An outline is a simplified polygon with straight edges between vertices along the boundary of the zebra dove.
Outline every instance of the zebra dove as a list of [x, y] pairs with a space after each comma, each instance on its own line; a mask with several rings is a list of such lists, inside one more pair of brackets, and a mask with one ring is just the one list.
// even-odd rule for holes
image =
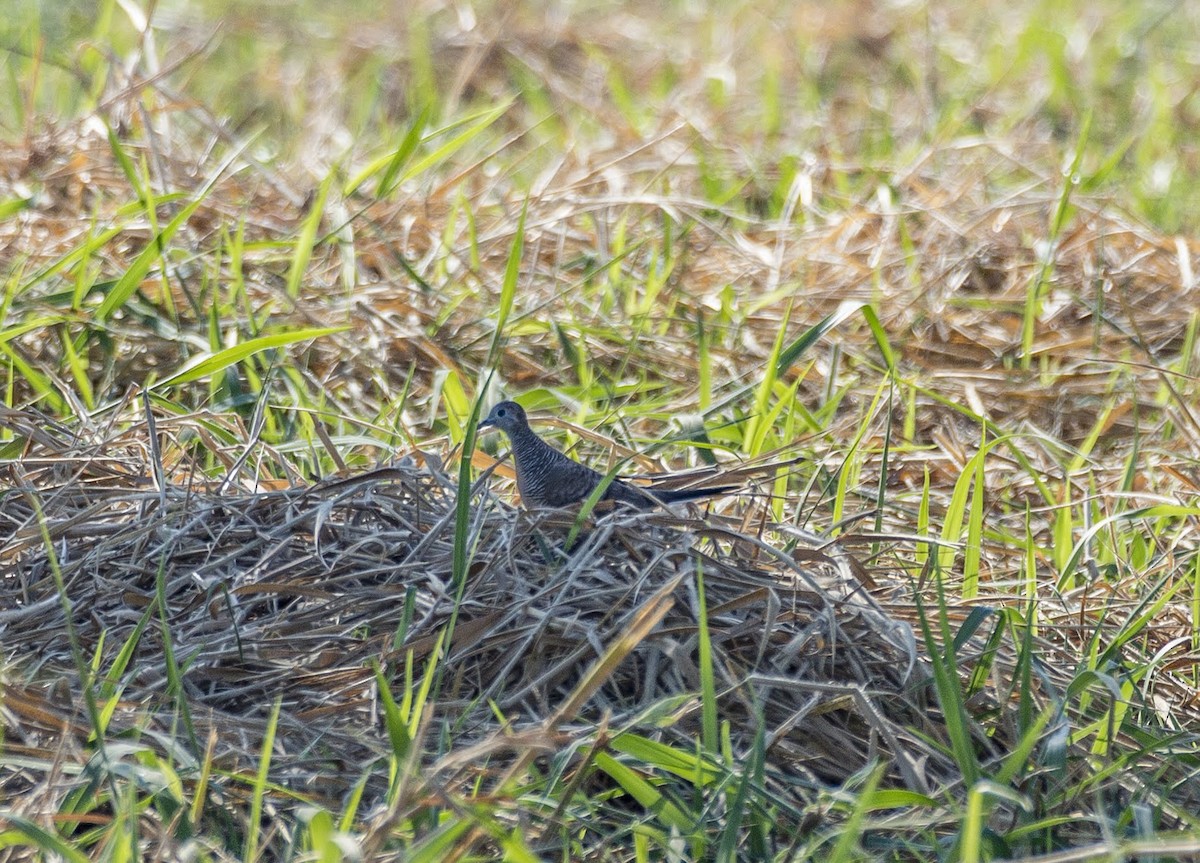
[[[506, 433], [510, 441], [515, 465], [517, 487], [523, 501], [530, 507], [562, 507], [586, 499], [603, 479], [604, 475], [570, 458], [541, 439], [530, 427], [524, 409], [514, 401], [503, 401], [496, 405], [478, 426], [498, 428]], [[613, 478], [601, 499], [629, 505], [639, 509], [724, 494], [737, 489], [732, 485], [674, 489], [651, 490]]]

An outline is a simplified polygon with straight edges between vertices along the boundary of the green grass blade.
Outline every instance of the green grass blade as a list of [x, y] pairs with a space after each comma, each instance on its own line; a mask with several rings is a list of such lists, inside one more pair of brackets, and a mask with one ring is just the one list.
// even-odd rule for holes
[[164, 260], [167, 246], [175, 234], [188, 220], [205, 199], [203, 193], [185, 207], [160, 231], [152, 239], [134, 260], [132, 264], [118, 280], [95, 311], [95, 316], [98, 321], [105, 322], [132, 297], [155, 262]]
[[[862, 305], [861, 309], [863, 316], [870, 330], [886, 366], [889, 372], [895, 373], [896, 365], [895, 355], [885, 329], [880, 321], [874, 308], [869, 305]], [[843, 310], [839, 309], [839, 314]]]
[[520, 276], [520, 269], [524, 246], [525, 225], [529, 202], [526, 198], [517, 222], [504, 273], [493, 335], [489, 349], [486, 368], [494, 368], [500, 356], [500, 352], [503, 345], [505, 328], [514, 303]]
[[373, 661], [372, 668], [376, 683], [380, 704], [383, 708], [384, 722], [391, 745], [391, 756], [397, 763], [408, 757], [412, 742], [407, 724], [392, 694], [390, 685], [378, 663]]
[[774, 370], [776, 376], [782, 376], [807, 350], [827, 333], [838, 326], [860, 309], [866, 308], [864, 303], [848, 301], [841, 304], [838, 309], [807, 330], [785, 348], [773, 352]]
[[336, 327], [314, 328], [262, 336], [222, 350], [212, 356], [197, 358], [177, 372], [156, 382], [151, 386], [151, 390], [157, 390], [170, 386], [176, 386], [198, 380], [217, 373], [259, 352], [346, 331], [350, 327]]
[[[752, 457], [759, 453], [754, 449], [756, 440], [761, 441], [765, 435], [759, 435], [759, 428], [768, 424], [767, 413], [773, 391], [781, 369], [786, 370], [792, 363], [783, 361], [784, 341], [793, 303], [789, 301], [778, 324], [775, 340], [765, 366], [762, 378], [755, 390], [755, 395], [750, 417], [746, 425], [743, 452]], [[805, 337], [801, 336], [796, 342], [803, 341]]]
[[20, 197], [16, 198], [11, 198], [0, 201], [0, 221], [4, 221], [21, 212], [28, 209], [33, 204], [33, 199], [28, 197]]
[[275, 738], [283, 697], [277, 697], [272, 707], [265, 729], [261, 747], [259, 763], [252, 787], [251, 807], [247, 823], [243, 856], [243, 860], [252, 863], [256, 860], [260, 838], [263, 806]]
[[316, 243], [321, 222], [324, 215], [329, 191], [336, 176], [336, 170], [331, 170], [320, 185], [295, 241], [291, 264], [287, 279], [287, 295], [294, 300], [299, 298], [301, 286]]
[[847, 863], [861, 859], [861, 839], [864, 823], [869, 810], [868, 804], [872, 799], [885, 771], [885, 765], [879, 764], [872, 769], [861, 791], [855, 796], [850, 816], [838, 829], [838, 839], [826, 860], [829, 863]]
[[708, 625], [708, 611], [704, 583], [703, 562], [699, 558], [696, 563], [696, 582], [699, 608], [698, 617], [698, 653], [701, 690], [702, 720], [702, 743], [704, 753], [712, 758], [717, 752], [718, 708], [714, 678], [712, 645]]
[[90, 863], [91, 858], [79, 851], [73, 844], [54, 833], [49, 832], [31, 820], [7, 810], [2, 817], [8, 828], [0, 832], [0, 848], [18, 846], [22, 844], [22, 838], [47, 855], [56, 855], [71, 863]]
[[1030, 368], [1032, 360], [1032, 349], [1036, 322], [1041, 313], [1043, 292], [1054, 270], [1058, 243], [1072, 210], [1070, 203], [1072, 194], [1080, 180], [1079, 174], [1084, 157], [1091, 124], [1090, 112], [1085, 118], [1077, 141], [1072, 161], [1064, 175], [1062, 188], [1052, 217], [1046, 246], [1033, 279], [1027, 289], [1022, 327], [1022, 339], [1021, 362], [1023, 370]]
[[988, 449], [986, 438], [986, 427], [982, 431], [983, 438], [978, 452], [984, 455], [973, 459], [973, 476], [967, 520], [967, 536], [963, 557], [963, 574], [962, 595], [963, 599], [973, 599], [979, 594], [979, 577], [982, 552], [984, 502], [986, 493], [984, 468]]
[[633, 732], [627, 732], [614, 737], [609, 744], [609, 750], [626, 754], [638, 761], [662, 771], [669, 772], [699, 787], [713, 786], [721, 777], [723, 772], [709, 754], [698, 755], [693, 751], [687, 751]]
[[676, 829], [686, 835], [690, 834], [694, 826], [692, 821], [679, 806], [670, 800], [654, 785], [643, 778], [641, 774], [622, 763], [606, 752], [599, 752], [594, 759], [595, 766], [606, 774], [666, 827]]
[[465, 130], [447, 140], [444, 144], [413, 164], [403, 172], [398, 182], [417, 176], [444, 160], [468, 143], [486, 129], [507, 112], [512, 104], [512, 100], [506, 100], [503, 104], [463, 119], [453, 126], [470, 123]]
[[755, 859], [764, 859], [766, 848], [759, 830], [755, 830], [753, 824], [749, 843], [745, 843], [741, 835], [741, 826], [747, 819], [755, 816], [751, 805], [753, 789], [761, 787], [761, 775], [765, 762], [765, 723], [761, 714], [756, 717], [754, 738], [750, 750], [749, 757], [736, 781], [736, 789], [729, 802], [725, 816], [725, 821], [715, 854], [716, 863], [737, 863], [739, 848], [747, 844]]
[[455, 844], [474, 826], [474, 820], [467, 817], [450, 816], [431, 833], [422, 839], [403, 859], [410, 863], [442, 863], [451, 858]]
[[938, 604], [936, 612], [937, 621], [944, 647], [939, 649], [930, 618], [932, 612], [918, 593], [916, 599], [919, 624], [931, 663], [935, 693], [942, 708], [947, 736], [949, 737], [951, 753], [960, 772], [967, 784], [972, 784], [980, 777], [981, 769], [972, 741], [970, 718], [961, 684], [957, 672], [958, 663], [953, 640], [949, 633], [949, 618], [946, 606], [943, 579], [939, 576], [935, 581]]
[[101, 683], [99, 694], [101, 698], [110, 698], [117, 693], [117, 683], [127, 670], [135, 652], [138, 643], [156, 610], [156, 600], [149, 604], [122, 645], [117, 655], [113, 660], [106, 675]]
[[421, 141], [421, 136], [432, 115], [432, 106], [426, 105], [420, 112], [409, 128], [380, 177], [376, 197], [383, 198], [388, 196], [399, 187], [400, 172], [416, 151]]

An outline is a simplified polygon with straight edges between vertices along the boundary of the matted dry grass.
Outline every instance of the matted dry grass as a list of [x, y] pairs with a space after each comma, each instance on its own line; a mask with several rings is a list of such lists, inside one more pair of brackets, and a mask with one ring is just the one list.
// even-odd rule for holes
[[[155, 488], [157, 469], [138, 453], [141, 435], [134, 431], [88, 446], [47, 435], [18, 465], [8, 464], [4, 497], [3, 624], [6, 649], [19, 658], [6, 686], [7, 744], [47, 755], [64, 746], [63, 732], [81, 748], [88, 725], [73, 675], [68, 626], [88, 657], [105, 638], [101, 670], [140, 625], [130, 664], [140, 672], [126, 684], [111, 734], [127, 723], [160, 725], [172, 715], [162, 635], [167, 630], [200, 739], [215, 731], [218, 765], [248, 771], [257, 760], [271, 703], [281, 698], [279, 778], [292, 788], [333, 800], [360, 779], [365, 765], [387, 754], [372, 660], [396, 683], [410, 650], [420, 669], [453, 611], [451, 578], [455, 485], [440, 471], [405, 462], [349, 478], [300, 488], [254, 493], [175, 481]], [[886, 752], [902, 785], [925, 793], [951, 778], [947, 758], [911, 734], [914, 728], [941, 738], [936, 718], [926, 714], [920, 683], [925, 676], [911, 627], [889, 615], [862, 584], [866, 573], [848, 554], [784, 525], [749, 532], [727, 516], [615, 513], [599, 516], [568, 554], [561, 547], [570, 522], [553, 513], [526, 514], [479, 490], [472, 513], [473, 559], [433, 716], [460, 729], [459, 744], [479, 744], [477, 755], [505, 748], [504, 735], [542, 727], [652, 597], [665, 590], [671, 608], [575, 716], [559, 717], [566, 736], [601, 719], [615, 726], [645, 720], [653, 710], [683, 717], [670, 733], [685, 737], [697, 728], [699, 701], [677, 697], [700, 690], [695, 657], [698, 618], [697, 569], [703, 567], [718, 689], [739, 748], [749, 745], [760, 711], [766, 720], [774, 781], [784, 795], [795, 782], [837, 783]], [[487, 761], [452, 756], [427, 766], [430, 783], [468, 779]], [[37, 510], [53, 546], [73, 613], [68, 621], [43, 542]], [[408, 597], [413, 615], [399, 644], [395, 640]], [[41, 422], [34, 414], [14, 413], [5, 424]], [[165, 616], [155, 607], [160, 579]], [[10, 775], [9, 791], [24, 783]], [[178, 420], [159, 431], [178, 432]]]
[[[410, 652], [419, 677], [456, 605], [451, 573], [456, 487], [434, 454], [417, 452], [388, 467], [308, 486], [262, 491], [189, 480], [189, 466], [162, 469], [145, 449], [144, 426], [84, 442], [29, 411], [5, 414], [7, 428], [38, 431], [24, 459], [4, 467], [1, 628], [12, 665], [5, 670], [3, 717], [9, 754], [64, 766], [83, 757], [91, 731], [70, 652], [74, 637], [87, 657], [100, 655], [99, 684], [120, 647], [131, 642], [130, 669], [107, 734], [116, 742], [131, 731], [182, 757], [171, 739], [186, 728], [166, 670], [164, 631], [178, 664], [196, 738], [219, 770], [251, 775], [260, 757], [271, 704], [281, 702], [271, 780], [331, 809], [365, 776], [367, 809], [379, 812], [363, 842], [386, 841], [386, 771], [368, 769], [389, 756], [374, 663], [401, 695]], [[426, 756], [405, 800], [498, 784], [515, 758], [552, 754], [623, 728], [661, 727], [667, 739], [687, 749], [700, 724], [697, 571], [703, 569], [717, 691], [736, 751], [746, 751], [761, 723], [766, 735], [766, 790], [803, 812], [817, 789], [842, 784], [880, 758], [890, 765], [885, 784], [934, 795], [958, 782], [915, 623], [910, 591], [875, 565], [869, 572], [848, 550], [787, 525], [763, 524], [752, 503], [739, 519], [716, 512], [608, 513], [595, 519], [568, 554], [562, 546], [571, 518], [515, 510], [486, 489], [486, 477], [474, 491], [470, 530], [474, 554], [431, 716], [433, 727], [453, 727], [455, 747], [443, 756]], [[1072, 635], [1083, 609], [1068, 600], [1058, 621], [1046, 614], [1040, 649], [1044, 685], [1062, 689], [1071, 683]], [[55, 811], [71, 786], [49, 775], [12, 771], [2, 783], [18, 814]], [[1011, 685], [1012, 655], [1004, 648], [995, 682], [974, 698], [973, 710], [1013, 715], [999, 725], [1016, 736], [1014, 705], [994, 700]], [[662, 617], [613, 662], [611, 651], [654, 607]], [[1002, 760], [1013, 742], [1002, 733], [976, 739], [976, 746]], [[158, 418], [155, 429], [167, 440], [179, 439], [194, 420]], [[68, 620], [39, 523], [54, 550], [72, 610]], [[1182, 690], [1172, 709], [1180, 723], [1198, 707]], [[986, 648], [978, 637], [959, 652], [964, 662]], [[1200, 804], [1183, 782], [1175, 805]], [[971, 607], [951, 606], [951, 617], [962, 622]], [[1168, 689], [1160, 679], [1155, 693], [1162, 710]], [[557, 829], [552, 818], [531, 832]]]

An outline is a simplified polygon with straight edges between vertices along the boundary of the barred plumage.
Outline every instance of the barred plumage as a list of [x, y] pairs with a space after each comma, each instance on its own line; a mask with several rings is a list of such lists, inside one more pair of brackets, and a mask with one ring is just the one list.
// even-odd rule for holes
[[[504, 401], [494, 407], [480, 427], [496, 427], [505, 432], [511, 443], [518, 490], [523, 501], [530, 507], [560, 507], [585, 500], [603, 479], [604, 475], [568, 457], [544, 441], [530, 428], [524, 409], [513, 401]], [[688, 489], [648, 490], [614, 478], [601, 499], [626, 504], [640, 509], [723, 494], [735, 490], [737, 486], [724, 486]]]

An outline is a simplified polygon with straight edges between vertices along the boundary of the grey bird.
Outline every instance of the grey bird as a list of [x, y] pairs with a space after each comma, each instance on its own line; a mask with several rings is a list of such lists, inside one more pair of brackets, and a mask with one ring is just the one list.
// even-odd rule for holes
[[[493, 427], [504, 431], [510, 440], [515, 466], [517, 489], [528, 507], [561, 507], [585, 500], [604, 478], [602, 474], [570, 458], [547, 443], [531, 429], [524, 408], [512, 401], [504, 401], [497, 404], [480, 424], [480, 428]], [[699, 488], [648, 489], [614, 478], [600, 499], [629, 505], [639, 509], [724, 494], [737, 489], [735, 485], [711, 486]]]

